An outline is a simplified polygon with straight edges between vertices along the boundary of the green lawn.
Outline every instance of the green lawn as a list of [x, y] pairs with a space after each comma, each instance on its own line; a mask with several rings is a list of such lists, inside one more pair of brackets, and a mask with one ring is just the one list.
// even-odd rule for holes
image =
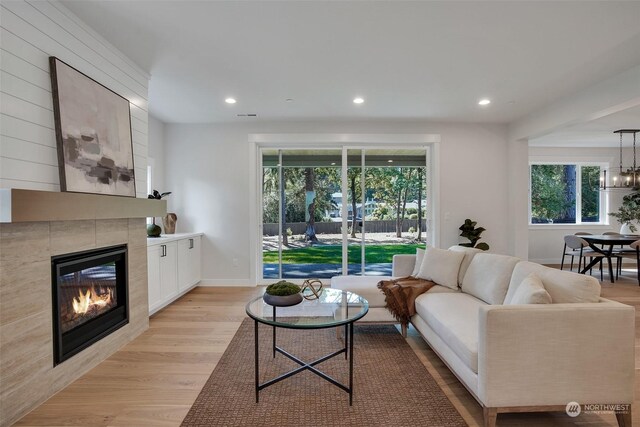
[[[341, 264], [342, 260], [342, 245], [319, 245], [311, 247], [283, 250], [282, 259], [283, 263], [288, 264]], [[367, 245], [365, 254], [366, 264], [377, 263], [391, 263], [393, 255], [398, 254], [415, 254], [417, 248], [424, 248], [425, 244], [382, 244], [378, 245]], [[361, 247], [358, 245], [348, 245], [348, 255], [349, 263], [360, 263], [361, 257]], [[269, 251], [263, 253], [263, 263], [278, 263], [278, 251]]]

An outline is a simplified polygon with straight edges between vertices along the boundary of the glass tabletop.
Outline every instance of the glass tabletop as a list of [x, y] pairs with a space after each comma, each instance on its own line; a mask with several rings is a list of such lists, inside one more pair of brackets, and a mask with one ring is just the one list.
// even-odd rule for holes
[[307, 329], [315, 329], [342, 325], [361, 319], [368, 311], [368, 301], [355, 293], [329, 288], [324, 288], [319, 299], [309, 300], [305, 299], [297, 305], [286, 307], [276, 307], [276, 315], [274, 320], [274, 307], [264, 302], [262, 296], [255, 298], [246, 305], [246, 313], [252, 318], [262, 323], [288, 328]]

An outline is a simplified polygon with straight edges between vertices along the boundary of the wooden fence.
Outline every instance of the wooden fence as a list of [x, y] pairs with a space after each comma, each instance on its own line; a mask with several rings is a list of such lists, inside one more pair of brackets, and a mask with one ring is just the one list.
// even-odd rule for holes
[[[396, 220], [372, 220], [365, 222], [366, 232], [371, 233], [395, 233], [396, 229]], [[342, 222], [315, 222], [316, 234], [341, 234]], [[284, 226], [284, 231], [291, 228], [292, 234], [297, 235], [304, 234], [306, 227], [306, 223], [300, 222], [288, 223]], [[278, 236], [278, 223], [265, 223], [263, 226], [263, 235], [272, 236]], [[417, 231], [417, 219], [405, 219], [403, 223], [402, 231], [407, 232], [412, 227]], [[422, 226], [423, 233], [426, 229], [426, 220], [422, 219]], [[361, 227], [359, 223], [357, 231], [360, 231]], [[351, 220], [347, 223], [351, 227]]]

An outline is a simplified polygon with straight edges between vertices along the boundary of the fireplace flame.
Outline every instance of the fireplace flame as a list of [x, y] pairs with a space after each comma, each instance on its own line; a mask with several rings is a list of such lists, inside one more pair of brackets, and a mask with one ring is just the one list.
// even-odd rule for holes
[[101, 308], [111, 303], [112, 297], [112, 292], [110, 288], [107, 293], [99, 294], [92, 288], [83, 293], [80, 289], [78, 298], [74, 298], [72, 303], [75, 314], [86, 314], [92, 307]]

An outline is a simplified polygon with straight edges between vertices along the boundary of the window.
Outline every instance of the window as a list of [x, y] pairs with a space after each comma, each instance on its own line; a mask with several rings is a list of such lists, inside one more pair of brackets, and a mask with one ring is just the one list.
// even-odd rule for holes
[[[147, 194], [152, 194], [153, 190], [152, 183], [152, 179], [153, 175], [152, 166], [153, 160], [150, 158], [148, 158], [147, 173]], [[153, 223], [153, 218], [149, 218], [146, 218], [146, 222], [148, 225]]]
[[585, 224], [602, 223], [607, 218], [604, 214], [604, 203], [599, 190], [599, 181], [601, 165], [587, 164], [532, 164], [530, 168], [530, 224]]

